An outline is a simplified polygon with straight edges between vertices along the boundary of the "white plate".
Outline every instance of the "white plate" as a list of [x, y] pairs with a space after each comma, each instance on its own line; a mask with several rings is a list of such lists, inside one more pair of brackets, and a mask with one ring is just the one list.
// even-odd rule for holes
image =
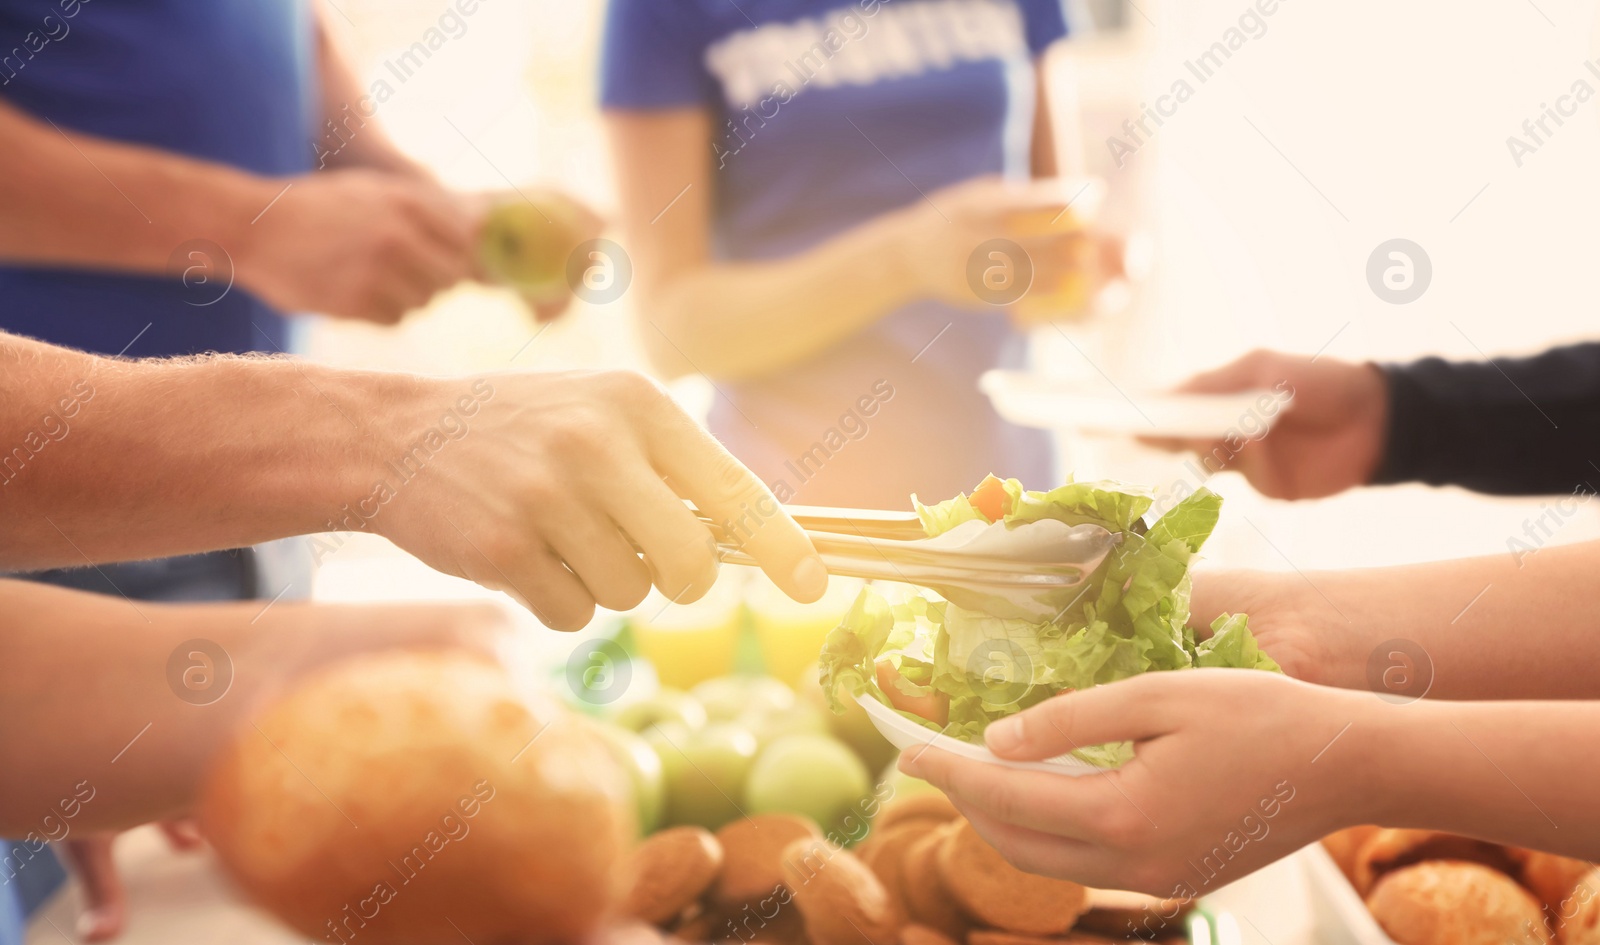
[[934, 732], [904, 717], [867, 694], [860, 694], [856, 698], [877, 729], [898, 749], [914, 751], [927, 747], [934, 747], [969, 759], [1017, 769], [1042, 771], [1069, 776], [1101, 775], [1106, 769], [1089, 764], [1069, 755], [1064, 755], [1041, 762], [1014, 761], [1000, 758], [984, 747]]
[[1099, 434], [1183, 438], [1223, 438], [1233, 435], [1252, 440], [1266, 433], [1290, 402], [1273, 390], [1254, 390], [1229, 394], [1203, 395], [1129, 390], [1126, 396], [1090, 388], [1081, 382], [1026, 372], [997, 370], [986, 372], [980, 379], [980, 389], [989, 396], [997, 412], [1008, 421], [1023, 426], [1060, 430], [1072, 429]]

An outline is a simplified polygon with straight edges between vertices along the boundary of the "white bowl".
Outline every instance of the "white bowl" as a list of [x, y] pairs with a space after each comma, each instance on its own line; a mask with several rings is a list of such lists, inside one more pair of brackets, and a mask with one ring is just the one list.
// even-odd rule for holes
[[1041, 761], [1016, 761], [1000, 758], [984, 747], [934, 732], [904, 717], [864, 692], [856, 698], [878, 730], [898, 749], [915, 752], [926, 747], [933, 747], [968, 759], [1017, 769], [1042, 771], [1060, 775], [1079, 776], [1103, 774], [1107, 769], [1089, 764], [1068, 754]]

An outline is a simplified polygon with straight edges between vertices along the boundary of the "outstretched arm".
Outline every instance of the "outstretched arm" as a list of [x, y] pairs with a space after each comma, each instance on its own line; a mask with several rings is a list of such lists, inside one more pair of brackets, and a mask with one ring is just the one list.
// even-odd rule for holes
[[630, 373], [513, 373], [448, 379], [338, 370], [288, 359], [223, 357], [176, 361], [127, 361], [99, 358], [0, 333], [0, 569], [68, 566], [239, 546], [291, 535], [365, 529], [384, 535], [436, 568], [515, 595], [551, 627], [574, 630], [587, 622], [596, 604], [624, 610], [641, 601], [653, 580], [673, 600], [695, 600], [710, 586], [718, 569], [711, 532], [681, 501], [687, 499], [728, 528], [782, 588], [803, 599], [816, 599], [826, 586], [826, 574], [808, 540], [764, 486], [650, 381]]
[[988, 747], [1004, 758], [1037, 761], [1090, 745], [1131, 739], [1135, 758], [1116, 771], [1081, 777], [1005, 768], [932, 749], [904, 754], [901, 769], [939, 785], [991, 843], [1022, 869], [1075, 880], [1098, 888], [1131, 889], [1191, 901], [1342, 827], [1366, 823], [1435, 829], [1582, 858], [1600, 858], [1600, 831], [1589, 786], [1600, 773], [1600, 702], [1469, 703], [1432, 701], [1398, 704], [1367, 694], [1313, 686], [1257, 670], [1203, 670], [1159, 672], [1056, 697], [987, 728]]
[[175, 250], [199, 238], [221, 248], [203, 250], [203, 264], [233, 271], [238, 284], [284, 312], [314, 311], [388, 324], [473, 273], [476, 219], [466, 204], [426, 177], [391, 173], [399, 154], [388, 148], [374, 124], [358, 140], [369, 167], [288, 177], [267, 177], [141, 145], [101, 138], [57, 125], [0, 102], [0, 206], [6, 207], [6, 226], [0, 229], [0, 260], [28, 265], [89, 268], [177, 278], [180, 270], [169, 270]]
[[[492, 605], [334, 605], [282, 602], [263, 609], [261, 602], [171, 605], [126, 600], [17, 581], [0, 581], [0, 611], [8, 616], [0, 638], [0, 717], [9, 720], [0, 733], [0, 836], [25, 836], [30, 830], [53, 841], [98, 830], [124, 828], [186, 811], [209, 758], [267, 697], [305, 673], [356, 653], [387, 647], [468, 647], [492, 655], [493, 638], [508, 625], [503, 611]], [[65, 817], [60, 802], [91, 795], [77, 816]], [[199, 638], [200, 646], [180, 647]]]
[[1557, 347], [1531, 357], [1491, 359], [1487, 362], [1450, 362], [1435, 357], [1394, 365], [1357, 364], [1260, 350], [1188, 380], [1177, 389], [1182, 393], [1213, 394], [1260, 390], [1294, 395], [1283, 407], [1281, 399], [1263, 412], [1278, 421], [1263, 434], [1265, 416], [1241, 417], [1239, 425], [1221, 438], [1154, 441], [1160, 447], [1196, 451], [1209, 471], [1238, 470], [1264, 495], [1293, 499], [1323, 497], [1357, 486], [1417, 482], [1457, 485], [1485, 493], [1515, 495], [1594, 493], [1600, 486], [1600, 473], [1590, 452], [1600, 432], [1600, 343]]
[[1451, 699], [1600, 699], [1600, 683], [1592, 669], [1600, 663], [1600, 619], [1587, 592], [1600, 568], [1600, 542], [1540, 548], [1577, 509], [1576, 499], [1552, 504], [1544, 517], [1507, 539], [1506, 554], [1396, 567], [1324, 572], [1201, 571], [1196, 575], [1192, 624], [1200, 628], [1222, 612], [1247, 612], [1261, 644], [1291, 675], [1327, 685]]

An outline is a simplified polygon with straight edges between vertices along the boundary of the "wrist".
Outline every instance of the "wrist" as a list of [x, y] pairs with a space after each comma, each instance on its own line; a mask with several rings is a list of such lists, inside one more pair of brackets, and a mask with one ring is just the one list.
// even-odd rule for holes
[[1341, 796], [1349, 801], [1342, 826], [1366, 824], [1401, 827], [1424, 827], [1436, 825], [1440, 799], [1460, 789], [1460, 784], [1440, 783], [1438, 775], [1460, 771], [1459, 759], [1446, 757], [1445, 746], [1457, 744], [1461, 739], [1449, 731], [1449, 704], [1424, 700], [1409, 702], [1390, 701], [1375, 693], [1348, 693], [1351, 725], [1340, 743], [1349, 742], [1323, 759], [1337, 761], [1347, 783]]
[[302, 534], [336, 531], [372, 531], [377, 511], [392, 497], [384, 490], [387, 463], [399, 456], [427, 380], [398, 374], [332, 369], [324, 366], [285, 359], [277, 363], [278, 389], [267, 391], [285, 404], [284, 425], [272, 454], [278, 459], [280, 503]]
[[235, 282], [261, 296], [264, 276], [263, 257], [268, 254], [275, 229], [269, 217], [281, 209], [276, 205], [288, 189], [298, 183], [297, 178], [269, 178], [229, 171], [213, 186], [211, 197], [197, 212], [207, 215], [204, 229], [225, 250], [233, 266]]
[[1360, 480], [1362, 484], [1370, 484], [1376, 481], [1386, 462], [1389, 443], [1390, 413], [1390, 383], [1387, 375], [1381, 367], [1373, 363], [1359, 365], [1360, 377], [1356, 392], [1355, 415], [1361, 419], [1361, 424], [1366, 433], [1362, 460]]

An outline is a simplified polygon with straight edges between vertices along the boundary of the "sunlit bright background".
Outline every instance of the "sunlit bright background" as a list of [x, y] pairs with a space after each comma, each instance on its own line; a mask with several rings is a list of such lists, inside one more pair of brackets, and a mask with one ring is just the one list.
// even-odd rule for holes
[[[1072, 40], [1052, 64], [1058, 102], [1078, 98], [1082, 120], [1077, 130], [1090, 172], [1105, 175], [1112, 189], [1109, 213], [1122, 228], [1154, 237], [1156, 265], [1128, 308], [1091, 324], [1039, 331], [1035, 356], [1040, 366], [1134, 398], [1257, 346], [1349, 359], [1401, 359], [1432, 353], [1465, 358], [1525, 351], [1590, 334], [1595, 303], [1597, 104], [1590, 102], [1519, 170], [1504, 140], [1584, 72], [1582, 62], [1592, 54], [1593, 5], [1571, 0], [1512, 3], [1468, 15], [1447, 4], [1347, 3], [1335, 9], [1285, 0], [1266, 27], [1203, 85], [1183, 68], [1249, 8], [1242, 0], [1142, 0], [1126, 14], [1130, 30]], [[333, 19], [364, 82], [387, 76], [397, 91], [378, 116], [403, 147], [455, 186], [490, 189], [553, 183], [607, 210], [615, 200], [596, 105], [596, 61], [602, 2], [485, 2], [467, 27], [403, 84], [384, 65], [434, 25], [443, 6], [430, 0], [341, 0]], [[1393, 488], [1292, 505], [1263, 500], [1230, 473], [1209, 482], [1230, 500], [1210, 557], [1227, 563], [1307, 570], [1503, 551], [1540, 501], [1483, 499], [1453, 490]], [[468, 287], [446, 295], [397, 331], [319, 320], [305, 326], [304, 350], [339, 364], [441, 372], [643, 365], [628, 320], [632, 293], [607, 306], [578, 306], [539, 336], [506, 293]], [[473, 594], [364, 539], [329, 558], [318, 588], [324, 597], [353, 598]], [[1378, 300], [1365, 284], [1365, 258], [1378, 243], [1398, 235], [1419, 242], [1433, 259], [1433, 283], [1421, 300], [1400, 307]], [[1183, 474], [1180, 462], [1124, 442], [1078, 439], [1062, 437], [1067, 470], [1162, 485]], [[1110, 158], [1105, 137], [1182, 77], [1196, 93], [1121, 169]], [[690, 409], [703, 410], [712, 394], [692, 378], [674, 388]], [[1556, 540], [1594, 537], [1593, 515], [1564, 525]]]
[[[1248, 8], [1245, 0], [1139, 0], [1125, 11], [1130, 31], [1073, 40], [1052, 65], [1058, 101], [1078, 98], [1084, 155], [1113, 188], [1108, 216], [1155, 241], [1156, 264], [1126, 310], [1091, 324], [1038, 333], [1038, 366], [1139, 397], [1259, 345], [1355, 360], [1531, 352], [1547, 344], [1596, 334], [1600, 135], [1600, 101], [1591, 102], [1518, 169], [1504, 141], [1584, 73], [1582, 62], [1593, 55], [1594, 4], [1574, 0], [1517, 0], [1491, 5], [1356, 0], [1335, 4], [1282, 0], [1262, 37], [1251, 40], [1121, 169], [1109, 159], [1105, 136], [1161, 93]], [[485, 0], [462, 36], [444, 46], [383, 105], [378, 116], [401, 145], [454, 186], [490, 190], [538, 184], [559, 185], [605, 211], [614, 203], [609, 164], [595, 105], [600, 0]], [[1487, 500], [1452, 490], [1388, 488], [1295, 505], [1263, 501], [1230, 474], [1209, 483], [1230, 498], [1221, 530], [1207, 551], [1222, 562], [1302, 571], [1501, 552], [1541, 501]], [[510, 295], [463, 287], [391, 330], [320, 320], [302, 322], [302, 349], [311, 357], [342, 365], [439, 373], [642, 365], [628, 322], [632, 294], [606, 307], [577, 306], [540, 335]], [[145, 836], [120, 852], [135, 859], [143, 912], [128, 941], [291, 941], [218, 897], [214, 877], [160, 856], [159, 844]], [[316, 593], [325, 599], [384, 600], [483, 596], [473, 585], [436, 575], [378, 539], [357, 535], [323, 563]], [[445, 9], [444, 0], [323, 0], [364, 82], [388, 75], [384, 62], [420, 38]], [[1411, 305], [1389, 306], [1369, 292], [1363, 271], [1371, 249], [1394, 236], [1413, 239], [1432, 256], [1433, 286]], [[1116, 441], [1068, 437], [1061, 448], [1079, 473], [1164, 485], [1181, 474], [1180, 461]], [[1276, 868], [1263, 876], [1246, 941], [1305, 942], [1303, 901], [1292, 876]], [[1561, 542], [1596, 536], [1595, 516], [1587, 509], [1556, 536]], [[689, 408], [703, 412], [712, 394], [692, 378], [674, 388]], [[525, 635], [550, 659], [574, 640], [536, 631]], [[70, 929], [71, 905], [65, 898], [50, 911], [54, 922]], [[40, 923], [33, 941], [59, 940]]]

